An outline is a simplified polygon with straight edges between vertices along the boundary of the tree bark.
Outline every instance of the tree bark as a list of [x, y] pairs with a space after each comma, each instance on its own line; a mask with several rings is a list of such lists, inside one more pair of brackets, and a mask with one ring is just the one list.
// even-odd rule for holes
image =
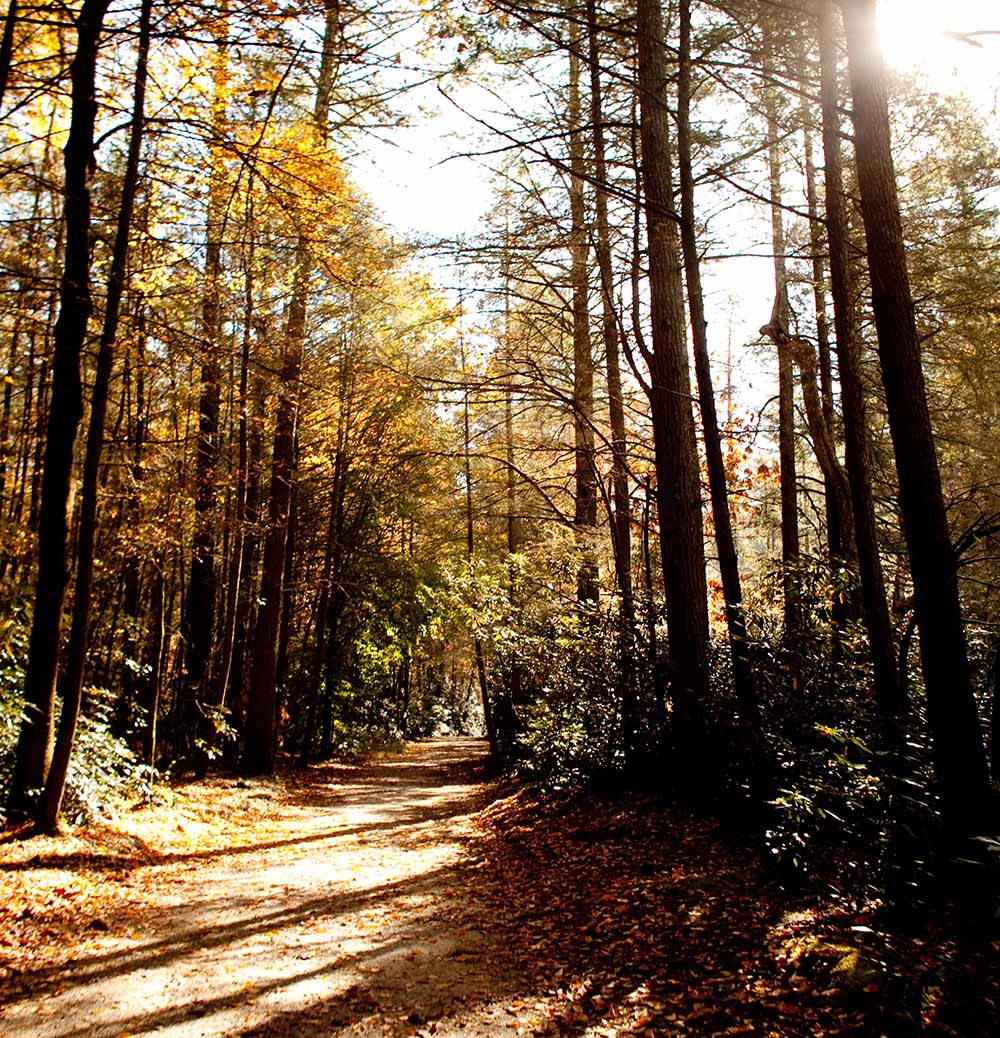
[[881, 370], [900, 491], [900, 502], [909, 556], [935, 766], [945, 824], [953, 838], [972, 835], [986, 830], [990, 791], [986, 756], [969, 673], [954, 554], [948, 528], [922, 367], [892, 158], [885, 72], [877, 41], [875, 0], [845, 0], [843, 8], [847, 33], [850, 76], [854, 105], [855, 147]]
[[581, 63], [579, 55], [582, 39], [581, 30], [574, 24], [570, 37], [569, 62], [568, 122], [570, 171], [569, 194], [571, 221], [570, 245], [571, 263], [571, 321], [574, 364], [573, 405], [575, 488], [574, 526], [580, 557], [577, 580], [577, 596], [580, 601], [596, 604], [599, 596], [597, 559], [595, 542], [597, 521], [597, 487], [594, 448], [593, 412], [594, 368], [590, 330], [588, 240], [585, 205], [586, 167], [581, 99]]
[[[268, 503], [268, 519], [261, 570], [260, 606], [254, 636], [253, 663], [249, 693], [245, 751], [242, 765], [249, 774], [272, 773], [275, 765], [278, 649], [294, 463], [294, 448], [301, 390], [301, 372], [305, 343], [307, 302], [312, 263], [308, 237], [304, 229], [298, 239], [279, 391]], [[319, 144], [325, 143], [328, 133], [328, 116], [336, 57], [335, 43], [340, 28], [338, 0], [327, 0], [323, 49], [313, 115], [313, 130]]]
[[[782, 574], [786, 639], [794, 640], [801, 628], [800, 557], [797, 494], [797, 471], [795, 449], [794, 373], [791, 357], [784, 351], [778, 349], [779, 415], [779, 456], [781, 507]], [[775, 283], [776, 319], [782, 328], [787, 328], [789, 323], [786, 262], [786, 249], [782, 209], [781, 157], [778, 140], [778, 117], [773, 84], [767, 83], [764, 88], [767, 129], [767, 141]], [[768, 52], [772, 44], [770, 33], [765, 33], [765, 48]], [[765, 72], [770, 60], [765, 57]]]
[[19, 15], [18, 0], [10, 0], [4, 22], [3, 32], [0, 38], [0, 107], [2, 107], [5, 97], [8, 84], [13, 52], [14, 33]]
[[145, 717], [142, 738], [140, 760], [152, 769], [156, 764], [159, 701], [163, 678], [164, 650], [166, 638], [166, 626], [164, 612], [164, 579], [162, 559], [158, 558], [153, 561], [149, 590], [150, 602], [150, 627], [151, 635], [143, 662], [145, 673], [138, 684], [139, 702]]
[[834, 327], [843, 413], [846, 465], [855, 532], [864, 621], [868, 633], [876, 696], [882, 721], [884, 743], [897, 748], [901, 741], [898, 729], [903, 712], [897, 675], [895, 646], [879, 550], [870, 469], [866, 406], [860, 374], [861, 348], [854, 302], [855, 292], [848, 255], [849, 232], [842, 166], [840, 108], [833, 0], [818, 0], [826, 215]]
[[600, 281], [602, 319], [601, 324], [607, 379], [609, 419], [611, 428], [611, 455], [612, 504], [611, 529], [616, 585], [620, 598], [621, 628], [620, 642], [621, 666], [622, 732], [626, 761], [634, 755], [637, 704], [634, 675], [635, 617], [631, 561], [631, 522], [632, 513], [627, 462], [627, 443], [620, 359], [620, 337], [614, 297], [614, 281], [608, 208], [608, 175], [605, 144], [599, 31], [596, 0], [586, 0], [587, 36], [587, 56], [589, 68], [591, 128], [594, 170], [595, 250]]
[[133, 211], [138, 184], [140, 155], [144, 126], [144, 107], [150, 34], [152, 1], [143, 0], [141, 8], [132, 123], [107, 291], [103, 328], [98, 350], [84, 462], [79, 527], [77, 539], [77, 564], [68, 652], [59, 688], [62, 706], [54, 754], [35, 820], [42, 831], [56, 831], [81, 704], [90, 612], [98, 513], [98, 485], [104, 441], [108, 394], [112, 371], [122, 298], [127, 280], [127, 263]]
[[280, 383], [268, 501], [268, 514], [261, 571], [260, 602], [254, 634], [243, 767], [250, 774], [270, 774], [275, 768], [278, 647], [293, 473], [295, 433], [298, 413], [301, 367], [304, 345], [307, 283], [311, 266], [303, 243], [298, 254]]
[[[216, 620], [217, 573], [216, 566], [217, 476], [219, 457], [220, 365], [219, 355], [222, 335], [221, 281], [222, 275], [222, 236], [226, 201], [224, 189], [221, 156], [215, 140], [209, 142], [209, 194], [206, 221], [206, 253], [203, 282], [201, 361], [199, 415], [195, 472], [195, 513], [189, 577], [181, 628], [184, 648], [184, 665], [177, 703], [184, 755], [198, 774], [205, 774], [208, 762], [206, 743], [214, 729], [206, 713], [206, 697]], [[217, 138], [223, 134], [225, 122], [225, 96], [228, 80], [228, 53], [223, 29], [219, 29], [213, 74], [212, 131]]]
[[[463, 389], [463, 451], [465, 490], [466, 554], [470, 571], [474, 571], [475, 547], [473, 492], [471, 465], [471, 448], [469, 390], [464, 339], [460, 342]], [[499, 740], [489, 690], [483, 643], [478, 631], [474, 635], [474, 662], [479, 685], [485, 727], [492, 761], [498, 762], [500, 758]]]
[[737, 704], [743, 721], [756, 728], [759, 713], [749, 656], [748, 638], [742, 601], [741, 581], [729, 506], [727, 483], [712, 378], [696, 230], [695, 190], [692, 166], [690, 112], [692, 92], [691, 71], [691, 0], [681, 0], [680, 13], [678, 104], [678, 166], [681, 196], [681, 239], [693, 340], [695, 365], [710, 491], [715, 538], [723, 590]]
[[91, 181], [95, 165], [96, 73], [98, 49], [109, 0], [85, 0], [76, 21], [77, 47], [70, 67], [71, 121], [64, 154], [65, 176], [64, 201], [65, 243], [64, 262], [59, 294], [59, 313], [55, 328], [51, 395], [38, 521], [38, 565], [25, 685], [25, 711], [19, 735], [10, 798], [11, 807], [20, 812], [31, 808], [32, 793], [45, 785], [51, 760], [55, 693], [64, 600], [68, 577], [67, 543], [75, 440], [82, 413], [81, 357], [92, 306], [90, 269]]
[[234, 519], [226, 585], [223, 623], [213, 683], [213, 705], [218, 712], [225, 706], [232, 670], [244, 559], [246, 530], [252, 519], [248, 509], [249, 497], [249, 374], [253, 347], [255, 237], [256, 233], [253, 208], [254, 178], [252, 169], [248, 174], [246, 217], [246, 251], [244, 281], [244, 308], [237, 402], [237, 468], [233, 507]]
[[[826, 272], [824, 260], [824, 245], [819, 209], [811, 118], [812, 110], [809, 97], [804, 92], [800, 99], [803, 140], [803, 159], [805, 174], [812, 275], [812, 285], [816, 331], [816, 356], [822, 421], [836, 458], [835, 412], [830, 354], [829, 327], [826, 303]], [[824, 470], [824, 482], [828, 556], [833, 570], [847, 561], [853, 565], [856, 561], [845, 546], [854, 542], [853, 530], [841, 530], [841, 522], [851, 522], [850, 503], [843, 490]], [[835, 595], [833, 610], [834, 623], [840, 628], [848, 616], [843, 599]]]
[[695, 784], [711, 765], [705, 752], [708, 735], [702, 710], [708, 689], [709, 630], [699, 471], [687, 354], [680, 253], [673, 196], [668, 114], [666, 103], [668, 77], [660, 0], [638, 0], [637, 14], [639, 111], [648, 255], [652, 342], [648, 357], [660, 533], [666, 600], [673, 705], [673, 734], [679, 775], [688, 769]]

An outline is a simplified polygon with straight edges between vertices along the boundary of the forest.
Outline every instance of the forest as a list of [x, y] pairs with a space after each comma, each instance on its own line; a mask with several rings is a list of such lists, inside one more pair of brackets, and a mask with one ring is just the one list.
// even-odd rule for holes
[[[835, 905], [856, 932], [894, 933], [947, 917], [947, 932], [996, 943], [1000, 906], [1000, 459], [989, 430], [1000, 417], [1000, 132], [993, 81], [959, 91], [890, 63], [875, 0], [256, 0], [8, 0], [0, 44], [0, 810], [7, 846], [57, 848], [133, 807], [166, 818], [183, 790], [304, 790], [412, 752], [447, 783], [469, 763], [443, 763], [412, 740], [482, 736], [486, 782], [534, 797], [515, 822], [536, 839], [589, 802], [610, 814], [593, 839], [620, 838], [622, 805], [644, 805], [665, 847], [713, 819], [732, 848], [749, 848], [773, 889]], [[395, 226], [383, 211], [378, 180], [406, 184], [404, 136], [423, 133], [481, 178], [491, 202], [472, 227], [455, 232], [444, 193], [416, 222], [440, 233]], [[957, 65], [996, 48], [992, 5], [978, 4], [979, 19], [939, 37]], [[824, 1030], [691, 1023], [686, 1034], [882, 1034], [868, 1017]], [[980, 1016], [927, 1033], [988, 1035], [1000, 1000], [976, 988]], [[878, 988], [898, 1029], [921, 1020], [888, 977]]]

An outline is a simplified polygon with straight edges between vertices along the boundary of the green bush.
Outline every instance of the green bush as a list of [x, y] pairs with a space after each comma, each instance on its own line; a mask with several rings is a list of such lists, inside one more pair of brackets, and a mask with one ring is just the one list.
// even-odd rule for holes
[[[63, 817], [75, 823], [81, 823], [108, 811], [137, 793], [150, 791], [152, 770], [139, 763], [126, 743], [112, 734], [110, 723], [112, 697], [106, 690], [88, 689], [86, 707], [78, 725], [63, 804]], [[0, 788], [3, 792], [0, 812], [6, 802], [10, 788], [22, 715], [24, 676], [24, 662], [27, 657], [29, 626], [23, 610], [15, 610], [0, 628]]]

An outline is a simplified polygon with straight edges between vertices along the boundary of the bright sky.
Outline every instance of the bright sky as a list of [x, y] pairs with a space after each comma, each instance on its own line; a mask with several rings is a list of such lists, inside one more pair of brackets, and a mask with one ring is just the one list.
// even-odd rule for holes
[[[915, 70], [924, 74], [935, 89], [946, 92], [966, 91], [989, 110], [996, 111], [1000, 78], [1000, 9], [994, 0], [882, 0], [880, 7], [883, 50], [888, 63], [901, 70]], [[964, 42], [948, 35], [983, 33]]]
[[[387, 221], [402, 236], [439, 240], [464, 235], [475, 237], [493, 202], [489, 170], [483, 161], [460, 153], [477, 150], [482, 128], [429, 88], [410, 97], [411, 127], [389, 131], [384, 140], [366, 142], [366, 154], [354, 164], [356, 178], [373, 199]], [[930, 89], [946, 93], [966, 92], [985, 116], [1000, 126], [1000, 5], [994, 0], [881, 0], [880, 15], [886, 61], [902, 72], [922, 73]], [[773, 386], [770, 355], [745, 346], [757, 340], [756, 329], [768, 318], [773, 292], [773, 266], [766, 243], [748, 247], [759, 256], [724, 260], [704, 266], [706, 300], [716, 366], [723, 364], [729, 342], [734, 363], [732, 374], [743, 407], [762, 407]], [[495, 98], [472, 87], [451, 89], [465, 109], [486, 113], [486, 121], [496, 122]], [[751, 222], [733, 230], [737, 238], [765, 243], [769, 234], [766, 211], [762, 208], [757, 217], [745, 216]], [[456, 293], [461, 275], [439, 256], [431, 261], [441, 285]], [[724, 383], [722, 368], [716, 367], [717, 386]], [[975, 34], [963, 41], [947, 34]], [[803, 204], [790, 194], [785, 201]]]
[[[441, 99], [434, 87], [419, 91], [409, 102], [413, 124], [408, 128], [390, 130], [383, 140], [366, 142], [366, 154], [354, 164], [355, 177], [383, 212], [388, 223], [404, 235], [415, 233], [437, 239], [475, 232], [481, 216], [492, 205], [488, 170], [475, 158], [454, 156], [475, 147], [476, 124]], [[901, 70], [921, 71], [934, 89], [949, 92], [967, 91], [986, 112], [1000, 112], [1000, 7], [995, 0], [882, 0], [880, 8], [884, 48], [888, 62]], [[979, 46], [944, 35], [945, 33], [993, 33], [972, 38]], [[474, 90], [459, 91], [464, 106], [477, 108]]]
[[[496, 103], [473, 84], [448, 87], [448, 93], [459, 96], [468, 116], [444, 98], [435, 84], [417, 87], [406, 95], [405, 104], [409, 125], [365, 138], [363, 152], [352, 164], [355, 179], [376, 203], [389, 224], [404, 236], [415, 235], [432, 239], [447, 239], [463, 234], [474, 235], [492, 200], [489, 171], [484, 162], [467, 154], [480, 148], [481, 129], [470, 114], [487, 113]], [[482, 116], [496, 122], [491, 114]]]

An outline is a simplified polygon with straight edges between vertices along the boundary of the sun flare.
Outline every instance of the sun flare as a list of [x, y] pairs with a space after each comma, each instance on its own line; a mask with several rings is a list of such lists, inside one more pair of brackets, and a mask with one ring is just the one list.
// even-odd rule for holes
[[1000, 46], [1000, 14], [994, 0], [949, 0], [945, 3], [935, 0], [883, 0], [879, 5], [879, 26], [883, 53], [888, 64], [899, 71], [916, 71], [924, 74], [934, 87], [945, 90], [975, 89], [996, 79]]

